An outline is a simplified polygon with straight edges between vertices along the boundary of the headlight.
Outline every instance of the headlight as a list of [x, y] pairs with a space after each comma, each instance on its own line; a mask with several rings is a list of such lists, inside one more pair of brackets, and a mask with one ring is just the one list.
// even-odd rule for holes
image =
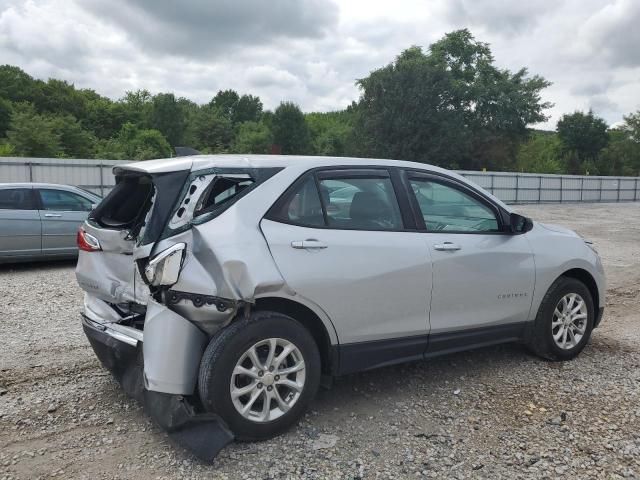
[[186, 243], [179, 243], [168, 248], [153, 257], [145, 268], [144, 273], [147, 281], [150, 285], [157, 286], [166, 285], [170, 286], [177, 282], [183, 260]]

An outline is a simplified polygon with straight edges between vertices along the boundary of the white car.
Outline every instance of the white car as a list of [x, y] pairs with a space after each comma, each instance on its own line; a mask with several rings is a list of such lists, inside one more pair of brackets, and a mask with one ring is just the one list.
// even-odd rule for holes
[[[322, 157], [209, 155], [140, 162], [114, 168], [118, 185], [92, 213], [79, 232], [78, 284], [86, 291], [83, 327], [99, 358], [131, 394], [142, 399], [154, 418], [205, 459], [231, 439], [254, 440], [272, 437], [295, 423], [315, 394], [323, 375], [327, 377], [504, 342], [521, 342], [543, 357], [561, 361], [577, 356], [604, 314], [605, 279], [599, 256], [588, 242], [566, 228], [538, 223], [517, 214], [499, 200], [455, 173], [428, 165], [402, 161]], [[212, 440], [202, 441], [202, 431], [210, 432]]]

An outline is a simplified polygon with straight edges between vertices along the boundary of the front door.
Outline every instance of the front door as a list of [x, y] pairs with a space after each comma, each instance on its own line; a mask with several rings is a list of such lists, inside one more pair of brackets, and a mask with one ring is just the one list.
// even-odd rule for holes
[[433, 290], [430, 314], [431, 332], [429, 351], [456, 349], [473, 344], [490, 343], [518, 337], [521, 333], [524, 322], [528, 321], [535, 280], [535, 269], [533, 257], [526, 235], [514, 235], [503, 231], [497, 210], [490, 203], [461, 184], [419, 174], [409, 174], [409, 183], [417, 206], [424, 219], [424, 238], [431, 252], [433, 271]]
[[[431, 265], [428, 252], [421, 234], [405, 229], [395, 190], [387, 170], [364, 170], [326, 171], [308, 175], [296, 183], [260, 224], [277, 265], [287, 283], [296, 293], [324, 310], [334, 324], [340, 344], [354, 346], [343, 351], [348, 359], [347, 371], [385, 363], [385, 358], [390, 362], [397, 356], [420, 358], [425, 347], [428, 330], [428, 314], [431, 291]], [[370, 353], [374, 358], [363, 358]]]

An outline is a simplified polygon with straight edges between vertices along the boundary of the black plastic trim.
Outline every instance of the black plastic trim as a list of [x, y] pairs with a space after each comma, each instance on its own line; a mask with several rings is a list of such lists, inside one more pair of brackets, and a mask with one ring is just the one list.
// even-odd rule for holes
[[456, 352], [505, 343], [522, 341], [529, 322], [518, 322], [502, 325], [498, 325], [427, 335], [423, 335], [345, 344], [334, 347], [333, 357], [339, 361], [338, 366], [333, 372], [337, 375], [343, 375], [390, 365], [429, 358]]
[[503, 343], [519, 341], [524, 337], [525, 332], [528, 322], [518, 322], [502, 325], [498, 325], [468, 329], [458, 331], [438, 333], [430, 335], [427, 349], [425, 353], [425, 358], [466, 350]]
[[428, 343], [428, 335], [421, 335], [401, 338], [379, 340], [339, 345], [339, 365], [338, 374], [342, 375], [405, 362], [423, 359], [425, 349]]
[[598, 311], [595, 319], [593, 328], [597, 328], [600, 324], [602, 320], [604, 312], [605, 307], [603, 306], [602, 306], [598, 308]]

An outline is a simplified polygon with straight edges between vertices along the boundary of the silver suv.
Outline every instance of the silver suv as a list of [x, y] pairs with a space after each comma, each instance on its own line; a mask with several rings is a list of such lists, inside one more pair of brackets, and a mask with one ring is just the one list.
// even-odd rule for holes
[[77, 279], [85, 294], [83, 327], [97, 355], [130, 394], [142, 400], [152, 417], [205, 459], [228, 441], [266, 439], [283, 431], [301, 416], [323, 378], [504, 342], [521, 342], [541, 357], [563, 361], [578, 355], [603, 316], [605, 284], [602, 261], [589, 243], [567, 228], [541, 224], [517, 214], [499, 200], [453, 172], [412, 162], [355, 158], [211, 155], [142, 162], [114, 168], [118, 184], [80, 228]]

